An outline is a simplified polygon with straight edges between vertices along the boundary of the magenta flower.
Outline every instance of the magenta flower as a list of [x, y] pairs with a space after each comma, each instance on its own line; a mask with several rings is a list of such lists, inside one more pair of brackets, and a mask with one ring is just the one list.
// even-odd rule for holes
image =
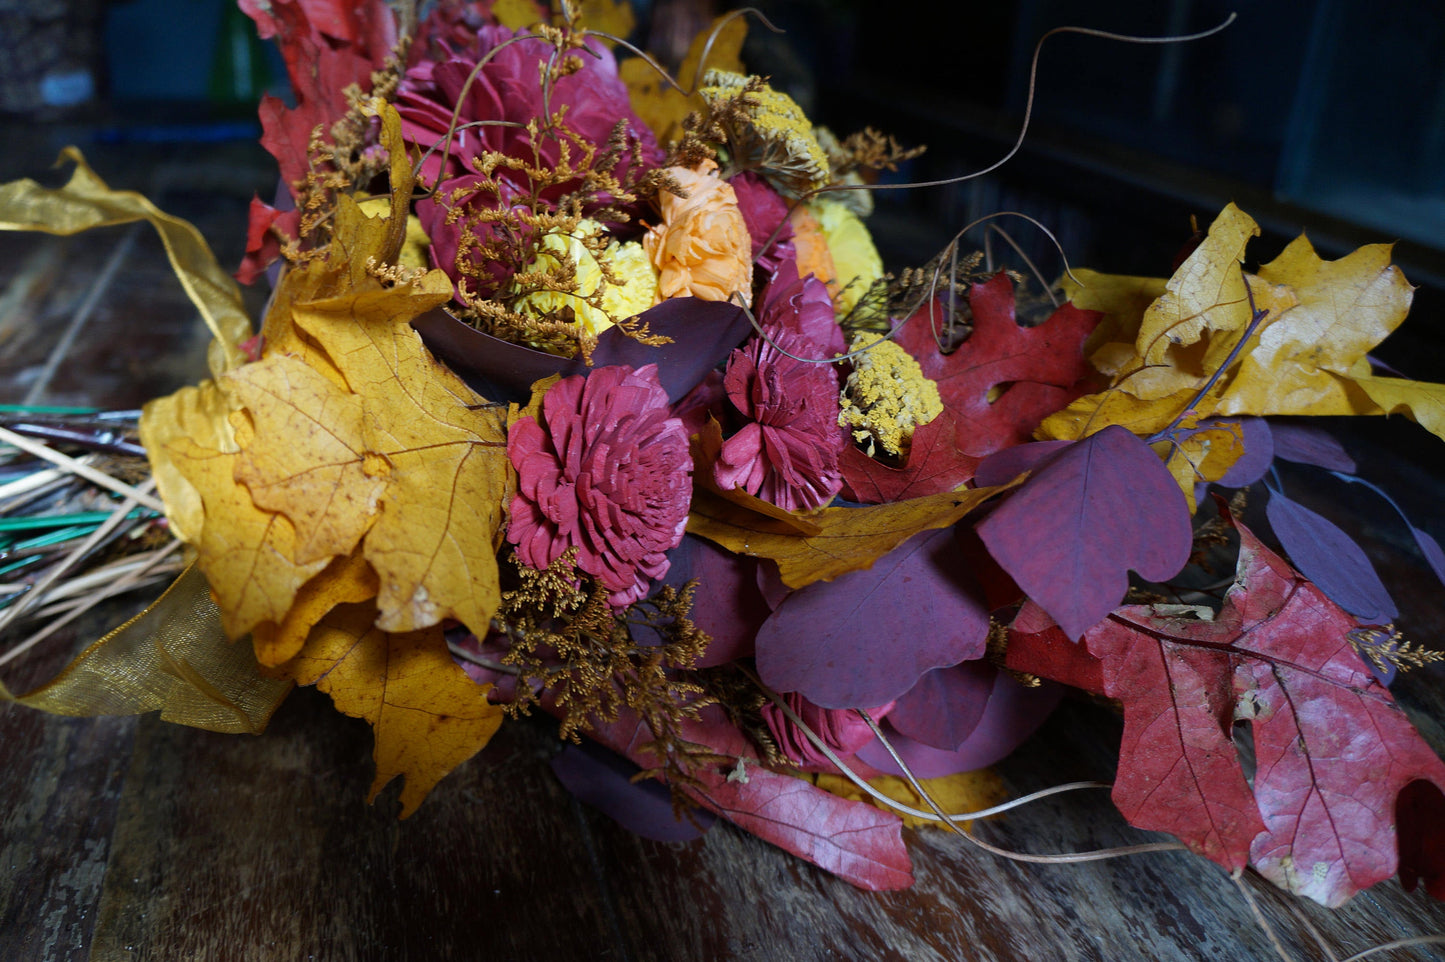
[[835, 322], [826, 287], [814, 277], [798, 279], [792, 261], [782, 263], [767, 290], [759, 320], [768, 340], [757, 336], [731, 354], [723, 381], [729, 400], [750, 423], [724, 441], [715, 469], [716, 482], [724, 489], [740, 489], [788, 510], [809, 510], [826, 505], [842, 487], [839, 458], [848, 438], [838, 423], [840, 382], [836, 365], [805, 360], [831, 357], [846, 351], [843, 337]]
[[794, 252], [791, 242], [793, 231], [788, 222], [788, 204], [762, 177], [751, 171], [745, 171], [728, 180], [734, 191], [752, 242], [752, 257], [758, 267], [767, 272], [775, 271], [783, 259]]
[[[618, 75], [615, 58], [605, 45], [594, 40], [578, 54], [582, 69], [555, 82], [547, 96], [539, 77], [554, 52], [549, 42], [531, 38], [507, 43], [519, 34], [505, 27], [485, 26], [471, 34], [473, 40], [443, 61], [421, 61], [407, 71], [395, 100], [405, 138], [424, 151], [437, 147], [423, 162], [420, 181], [428, 185], [472, 170], [468, 162], [485, 151], [495, 151], [532, 162], [534, 146], [544, 164], [554, 167], [560, 157], [560, 141], [544, 133], [534, 145], [525, 123], [565, 110], [565, 125], [585, 141], [600, 146], [606, 143], [618, 121], [627, 120], [629, 136], [641, 146], [644, 165], [655, 166], [663, 159], [652, 130], [632, 112], [627, 88]], [[445, 171], [441, 165], [441, 148], [449, 128], [452, 112], [474, 67], [489, 54], [493, 54], [462, 98], [459, 124], [481, 121], [503, 121], [456, 131]], [[457, 22], [445, 31], [440, 45], [448, 49], [466, 29]]]
[[[875, 739], [873, 731], [857, 712], [851, 709], [829, 709], [818, 706], [797, 692], [788, 692], [782, 696], [787, 705], [835, 755], [851, 756]], [[793, 721], [774, 703], [762, 706], [761, 714], [780, 750], [803, 770], [835, 772], [836, 767]], [[867, 709], [875, 721], [882, 719], [895, 706], [892, 701], [883, 706]]]
[[665, 553], [680, 543], [684, 532], [691, 494], [691, 462], [688, 439], [680, 420], [669, 416], [668, 397], [659, 383], [655, 364], [634, 370], [621, 365], [595, 368], [588, 377], [572, 376], [557, 382], [544, 396], [541, 421], [524, 417], [509, 430], [508, 455], [518, 473], [518, 493], [513, 499], [507, 536], [524, 564], [542, 570], [571, 546], [577, 549], [577, 567], [593, 576], [611, 592], [610, 603], [622, 607], [645, 596], [649, 583], [663, 575], [670, 565]]

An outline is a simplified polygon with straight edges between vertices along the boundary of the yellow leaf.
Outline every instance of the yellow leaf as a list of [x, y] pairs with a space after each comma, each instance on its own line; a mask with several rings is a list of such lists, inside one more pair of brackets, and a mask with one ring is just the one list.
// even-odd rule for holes
[[378, 593], [379, 583], [374, 571], [358, 550], [344, 557], [334, 559], [325, 569], [300, 588], [291, 607], [279, 624], [261, 623], [253, 629], [252, 640], [257, 660], [261, 665], [271, 667], [282, 665], [300, 652], [313, 627], [338, 605], [372, 601]]
[[495, 0], [491, 7], [491, 13], [501, 25], [516, 30], [527, 28], [545, 19], [545, 14], [534, 0]]
[[1124, 368], [1117, 359], [1122, 348], [1124, 359], [1134, 359], [1134, 347], [1146, 309], [1165, 292], [1167, 280], [1159, 278], [1112, 275], [1080, 268], [1061, 279], [1065, 297], [1079, 309], [1099, 311], [1103, 315], [1085, 343], [1085, 352], [1096, 369], [1105, 374], [1113, 375], [1121, 373]]
[[378, 626], [387, 631], [412, 631], [452, 616], [477, 631], [485, 631], [500, 600], [496, 554], [514, 481], [505, 448], [506, 408], [490, 405], [428, 353], [408, 321], [434, 298], [444, 300], [451, 290], [446, 280], [429, 297], [399, 289], [369, 292], [310, 303], [295, 309], [296, 322], [324, 348], [362, 401], [363, 475], [385, 477], [379, 515], [364, 539], [364, 554], [380, 578]]
[[240, 637], [262, 622], [281, 623], [301, 586], [326, 566], [325, 558], [307, 565], [295, 564], [295, 529], [284, 515], [257, 509], [245, 488], [233, 480], [238, 455], [204, 447], [183, 436], [165, 444], [166, 457], [201, 495], [205, 519], [197, 542], [198, 564], [210, 585], [220, 607], [223, 627], [230, 638]]
[[[665, 146], [681, 135], [681, 123], [690, 111], [704, 108], [702, 97], [695, 92], [690, 95], [672, 88], [646, 60], [636, 56], [619, 63], [619, 77], [627, 84], [632, 109], [655, 133], [659, 143]], [[745, 73], [740, 56], [747, 29], [745, 17], [722, 15], [693, 39], [676, 79], [683, 91], [694, 91], [701, 74], [710, 68]], [[709, 50], [708, 41], [715, 35]], [[707, 60], [702, 60], [706, 48]]]
[[1354, 378], [1353, 382], [1384, 414], [1403, 413], [1439, 437], [1445, 438], [1445, 384], [1421, 382], [1396, 378], [1371, 376]]
[[1350, 386], [1350, 377], [1366, 354], [1402, 323], [1409, 309], [1413, 291], [1400, 270], [1390, 263], [1390, 245], [1367, 245], [1336, 261], [1321, 260], [1303, 235], [1259, 271], [1260, 281], [1290, 289], [1299, 303], [1272, 312], [1263, 325], [1257, 343], [1245, 358], [1221, 399], [1218, 410], [1224, 414], [1286, 414], [1343, 415], [1371, 413], [1369, 401]]
[[[1043, 420], [1034, 435], [1040, 440], [1076, 440], [1093, 434], [1112, 424], [1121, 426], [1141, 437], [1148, 437], [1168, 426], [1190, 401], [1196, 392], [1193, 388], [1186, 388], [1174, 395], [1152, 400], [1141, 400], [1115, 386], [1100, 392], [1079, 398]], [[1181, 427], [1190, 427], [1200, 418], [1197, 414], [1182, 420]], [[1208, 409], [1214, 401], [1207, 397], [1199, 406]]]
[[1187, 258], [1166, 284], [1166, 291], [1145, 310], [1136, 341], [1136, 351], [1143, 367], [1119, 385], [1128, 393], [1145, 400], [1155, 400], [1197, 386], [1221, 365], [1251, 318], [1244, 276], [1240, 268], [1247, 242], [1260, 232], [1254, 221], [1230, 203], [1214, 222], [1202, 244]]
[[204, 511], [201, 494], [178, 467], [169, 454], [169, 445], [185, 437], [200, 447], [234, 455], [239, 449], [227, 417], [236, 407], [230, 397], [213, 381], [208, 380], [195, 387], [185, 387], [171, 395], [150, 401], [144, 407], [139, 423], [139, 437], [147, 452], [158, 491], [167, 509], [167, 519], [177, 539], [190, 543], [199, 539], [204, 519]]
[[1166, 466], [1180, 486], [1185, 496], [1191, 515], [1196, 508], [1195, 488], [1198, 483], [1218, 481], [1244, 453], [1242, 432], [1235, 423], [1193, 433], [1179, 443], [1160, 442], [1160, 449], [1166, 455]]
[[770, 559], [777, 563], [783, 582], [795, 589], [817, 581], [827, 581], [850, 571], [869, 568], [877, 559], [920, 531], [950, 526], [987, 499], [1002, 491], [1004, 487], [966, 489], [902, 501], [856, 508], [827, 508], [806, 518], [818, 526], [817, 534], [803, 534], [787, 521], [769, 518], [703, 488], [695, 488], [687, 531], [710, 540], [735, 553]]
[[[945, 814], [954, 815], [987, 809], [1003, 801], [1007, 796], [1002, 780], [989, 768], [929, 779], [919, 779], [919, 784]], [[844, 776], [818, 772], [813, 778], [817, 787], [850, 800], [867, 802], [901, 817], [905, 826], [912, 828], [943, 827], [942, 822], [901, 812], [878, 801]], [[888, 797], [912, 808], [932, 814], [932, 808], [905, 778], [891, 775], [884, 775], [866, 780], [869, 785]], [[966, 831], [971, 827], [971, 820], [962, 823]]]
[[228, 386], [250, 415], [260, 443], [251, 442], [238, 459], [235, 479], [246, 485], [257, 508], [284, 513], [296, 528], [298, 540], [294, 560], [302, 565], [351, 552], [375, 519], [378, 500], [386, 485], [384, 460], [368, 456], [363, 440], [363, 402], [360, 396], [345, 391], [302, 361], [290, 355], [275, 355], [243, 367], [227, 377]]
[[197, 229], [191, 223], [158, 210], [146, 197], [132, 191], [114, 191], [95, 174], [77, 148], [67, 146], [60, 155], [76, 164], [69, 181], [61, 188], [50, 190], [27, 178], [0, 185], [0, 230], [33, 230], [67, 236], [98, 227], [120, 225], [145, 219], [159, 234], [177, 278], [214, 336], [207, 358], [214, 377], [244, 362], [240, 344], [251, 336], [251, 325], [234, 279], [222, 269]]
[[630, 35], [636, 24], [636, 18], [631, 5], [627, 0], [581, 0], [579, 5], [581, 13], [581, 23], [585, 28], [625, 39]]
[[299, 684], [313, 684], [329, 695], [340, 712], [366, 720], [374, 729], [376, 774], [368, 801], [398, 775], [405, 779], [401, 797], [403, 819], [411, 814], [440, 779], [485, 746], [500, 725], [504, 710], [487, 702], [489, 686], [475, 684], [450, 657], [441, 628], [392, 634], [373, 627], [377, 612], [371, 603], [337, 607], [314, 630], [300, 653], [282, 669]]

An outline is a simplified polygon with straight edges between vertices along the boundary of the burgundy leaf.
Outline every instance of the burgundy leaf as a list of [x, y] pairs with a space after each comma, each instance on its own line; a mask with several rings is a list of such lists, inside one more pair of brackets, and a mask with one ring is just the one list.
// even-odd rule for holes
[[1255, 482], [1265, 475], [1275, 455], [1275, 445], [1269, 421], [1259, 417], [1243, 417], [1235, 419], [1206, 419], [1197, 426], [1196, 432], [1236, 423], [1240, 426], [1244, 452], [1215, 484], [1228, 488], [1239, 488]]
[[977, 487], [991, 487], [1006, 484], [1023, 472], [1036, 470], [1044, 462], [1074, 442], [1057, 440], [1024, 443], [1003, 449], [982, 459], [978, 464], [973, 480]]
[[[722, 550], [705, 539], [685, 534], [681, 543], [668, 554], [670, 566], [662, 583], [679, 589], [690, 580], [697, 580], [695, 603], [689, 616], [696, 625], [711, 636], [712, 642], [697, 663], [698, 667], [711, 667], [753, 655], [756, 633], [772, 610], [758, 585], [759, 562], [755, 559]], [[635, 636], [644, 641], [646, 628], [638, 626], [633, 629]]]
[[984, 660], [979, 659], [927, 672], [921, 676], [915, 685], [899, 698], [889, 716], [890, 724], [903, 735], [930, 747], [947, 751], [956, 751], [974, 730], [982, 717], [998, 671]]
[[1339, 440], [1322, 428], [1306, 419], [1280, 418], [1269, 418], [1276, 456], [1289, 461], [1314, 465], [1331, 470], [1352, 474], [1356, 469], [1356, 462], [1345, 450]]
[[[1061, 686], [1047, 682], [1037, 687], [1024, 687], [1005, 673], [997, 672], [983, 712], [977, 724], [955, 751], [939, 750], [907, 737], [894, 727], [892, 713], [880, 726], [891, 744], [917, 777], [930, 778], [979, 769], [998, 762], [1029, 737], [1056, 707], [1064, 690]], [[855, 753], [858, 759], [884, 773], [901, 775], [901, 770], [877, 739]]]
[[[901, 819], [869, 804], [847, 800], [818, 788], [807, 781], [766, 769], [699, 766], [693, 772], [698, 784], [685, 787], [686, 793], [705, 808], [728, 819], [745, 830], [828, 871], [861, 888], [871, 890], [897, 890], [912, 884], [911, 862], [901, 839]], [[755, 758], [757, 751], [717, 705], [704, 707], [697, 718], [682, 721], [680, 736], [727, 758]], [[589, 733], [599, 742], [644, 767], [654, 767], [658, 760], [644, 748], [652, 735], [631, 710], [623, 709], [615, 722], [601, 723]]]
[[983, 656], [989, 628], [989, 613], [980, 601], [958, 538], [951, 529], [919, 533], [874, 563], [873, 568], [846, 573], [830, 582], [818, 582], [787, 596], [764, 624], [757, 637], [757, 668], [764, 682], [774, 690], [802, 692], [810, 701], [827, 708], [874, 706], [891, 701], [911, 688], [925, 671]]
[[1016, 323], [1013, 284], [1002, 272], [986, 282], [973, 285], [968, 295], [975, 328], [967, 340], [954, 352], [943, 355], [934, 339], [933, 314], [943, 315], [941, 304], [924, 305], [902, 324], [895, 340], [919, 362], [924, 375], [937, 383], [945, 410], [938, 418], [916, 430], [906, 464], [901, 469], [885, 465], [850, 447], [839, 462], [845, 477], [845, 495], [857, 501], [876, 503], [947, 491], [971, 479], [979, 458], [1026, 441], [1042, 420], [1085, 392], [1083, 382], [1091, 370], [1083, 356], [1083, 343], [1100, 315], [1064, 304], [1043, 323], [1027, 328]]
[[[1436, 791], [1408, 787], [1422, 779], [1438, 789], [1445, 785], [1445, 765], [1434, 755], [1385, 688], [1369, 676], [1349, 640], [1356, 621], [1242, 528], [1237, 576], [1221, 611], [1211, 616], [1170, 606], [1123, 607], [1085, 634], [1087, 649], [1101, 663], [1104, 694], [1122, 701], [1125, 725], [1113, 800], [1130, 821], [1139, 827], [1173, 832], [1192, 849], [1233, 870], [1250, 863], [1282, 887], [1332, 906], [1403, 868], [1407, 881], [1422, 877], [1436, 891], [1445, 877], [1445, 807]], [[1230, 733], [1236, 720], [1249, 723], [1257, 757], [1253, 783], [1247, 782]], [[1068, 647], [1064, 639], [1040, 631], [1033, 641]]]
[[1127, 590], [1129, 568], [1151, 581], [1163, 581], [1175, 575], [1187, 561], [1193, 540], [1189, 512], [1176, 482], [1149, 446], [1122, 427], [1112, 425], [1068, 447], [1039, 470], [976, 528], [992, 556], [1029, 596], [1054, 618], [1070, 638], [1077, 638], [1115, 608]]
[[593, 742], [585, 742], [580, 745], [567, 745], [549, 762], [553, 772], [567, 789], [581, 801], [599, 810], [630, 831], [643, 837], [664, 842], [690, 841], [701, 836], [714, 820], [714, 816], [706, 811], [693, 813], [693, 822], [674, 813], [670, 792], [661, 783], [651, 779], [635, 782], [630, 779], [641, 770], [636, 765]]
[[502, 340], [469, 327], [442, 309], [430, 311], [412, 322], [431, 351], [485, 398], [501, 401], [526, 401], [534, 381], [553, 375], [585, 374], [595, 367], [625, 365], [637, 368], [653, 362], [658, 365], [659, 378], [671, 402], [680, 400], [745, 337], [751, 328], [746, 313], [734, 305], [688, 297], [669, 299], [638, 316], [654, 334], [670, 337], [673, 343], [659, 346], [646, 345], [611, 327], [602, 333], [592, 354], [592, 369], [579, 357], [564, 358]]
[[1445, 553], [1437, 541], [1427, 532], [1412, 525], [1411, 531], [1419, 548], [1440, 581], [1445, 582]]
[[1276, 491], [1271, 491], [1265, 512], [1271, 527], [1293, 563], [1305, 577], [1314, 582], [1327, 597], [1366, 624], [1386, 624], [1397, 616], [1398, 610], [1362, 548], [1334, 523]]

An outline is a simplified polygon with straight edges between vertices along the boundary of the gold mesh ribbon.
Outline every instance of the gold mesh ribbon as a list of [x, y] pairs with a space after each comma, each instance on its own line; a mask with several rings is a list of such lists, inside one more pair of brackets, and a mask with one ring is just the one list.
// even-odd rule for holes
[[187, 221], [162, 212], [148, 199], [134, 191], [114, 191], [93, 172], [78, 149], [67, 146], [60, 155], [76, 164], [69, 181], [62, 187], [50, 190], [27, 178], [0, 185], [0, 230], [31, 230], [67, 236], [97, 227], [119, 225], [145, 219], [158, 231], [178, 280], [214, 335], [207, 358], [214, 377], [241, 364], [244, 358], [239, 345], [251, 336], [252, 328], [235, 282], [220, 266], [198, 230]]
[[250, 640], [228, 641], [221, 628], [219, 613], [203, 575], [192, 565], [147, 609], [90, 646], [50, 682], [19, 698], [0, 685], [0, 698], [57, 714], [76, 716], [135, 714], [158, 710], [166, 721], [219, 732], [260, 734], [293, 683], [264, 677], [260, 672]]

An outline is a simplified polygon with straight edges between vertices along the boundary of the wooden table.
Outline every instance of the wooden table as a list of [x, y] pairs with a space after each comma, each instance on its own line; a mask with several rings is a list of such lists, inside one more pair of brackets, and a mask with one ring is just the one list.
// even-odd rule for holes
[[[371, 777], [369, 731], [310, 689], [292, 694], [262, 737], [217, 735], [142, 718], [66, 719], [0, 706], [0, 959], [4, 962], [304, 960], [616, 960], [1057, 959], [1262, 960], [1276, 957], [1245, 896], [1246, 890], [1292, 959], [1327, 959], [1312, 930], [1342, 959], [1373, 944], [1445, 930], [1445, 906], [1386, 882], [1333, 913], [1246, 878], [1241, 887], [1205, 860], [1178, 851], [1063, 867], [1022, 863], [986, 854], [944, 831], [908, 832], [918, 882], [906, 893], [866, 894], [720, 822], [699, 842], [663, 844], [637, 838], [568, 796], [546, 767], [557, 741], [545, 719], [509, 724], [481, 754], [442, 782], [414, 818], [400, 823], [394, 785], [371, 807], [363, 802]], [[175, 286], [153, 234], [142, 226], [60, 241], [0, 233], [0, 349], [0, 401], [18, 401], [30, 392], [119, 243], [129, 247], [40, 393], [43, 401], [127, 407], [197, 378], [206, 335]], [[151, 155], [113, 151], [111, 159], [164, 208], [196, 221], [227, 264], [238, 258], [254, 156], [215, 155], [157, 167]], [[1073, 700], [998, 770], [1017, 794], [1073, 779], [1110, 778], [1120, 722], [1106, 707]], [[1147, 840], [1122, 822], [1101, 790], [1045, 801], [978, 829], [994, 845], [1031, 852], [1077, 851]], [[1351, 443], [1369, 468], [1437, 537], [1445, 539], [1435, 464], [1443, 447], [1411, 424], [1393, 422], [1356, 432]], [[1312, 500], [1350, 510], [1400, 600], [1409, 637], [1437, 645], [1445, 627], [1445, 593], [1394, 535], [1383, 535], [1350, 493], [1321, 487]], [[126, 613], [113, 610], [3, 672], [12, 689], [24, 690], [51, 676], [77, 650]], [[1445, 674], [1427, 668], [1407, 675], [1396, 687], [1437, 749], [1445, 746]], [[1374, 956], [1385, 959], [1443, 958], [1445, 949], [1425, 947]]]

